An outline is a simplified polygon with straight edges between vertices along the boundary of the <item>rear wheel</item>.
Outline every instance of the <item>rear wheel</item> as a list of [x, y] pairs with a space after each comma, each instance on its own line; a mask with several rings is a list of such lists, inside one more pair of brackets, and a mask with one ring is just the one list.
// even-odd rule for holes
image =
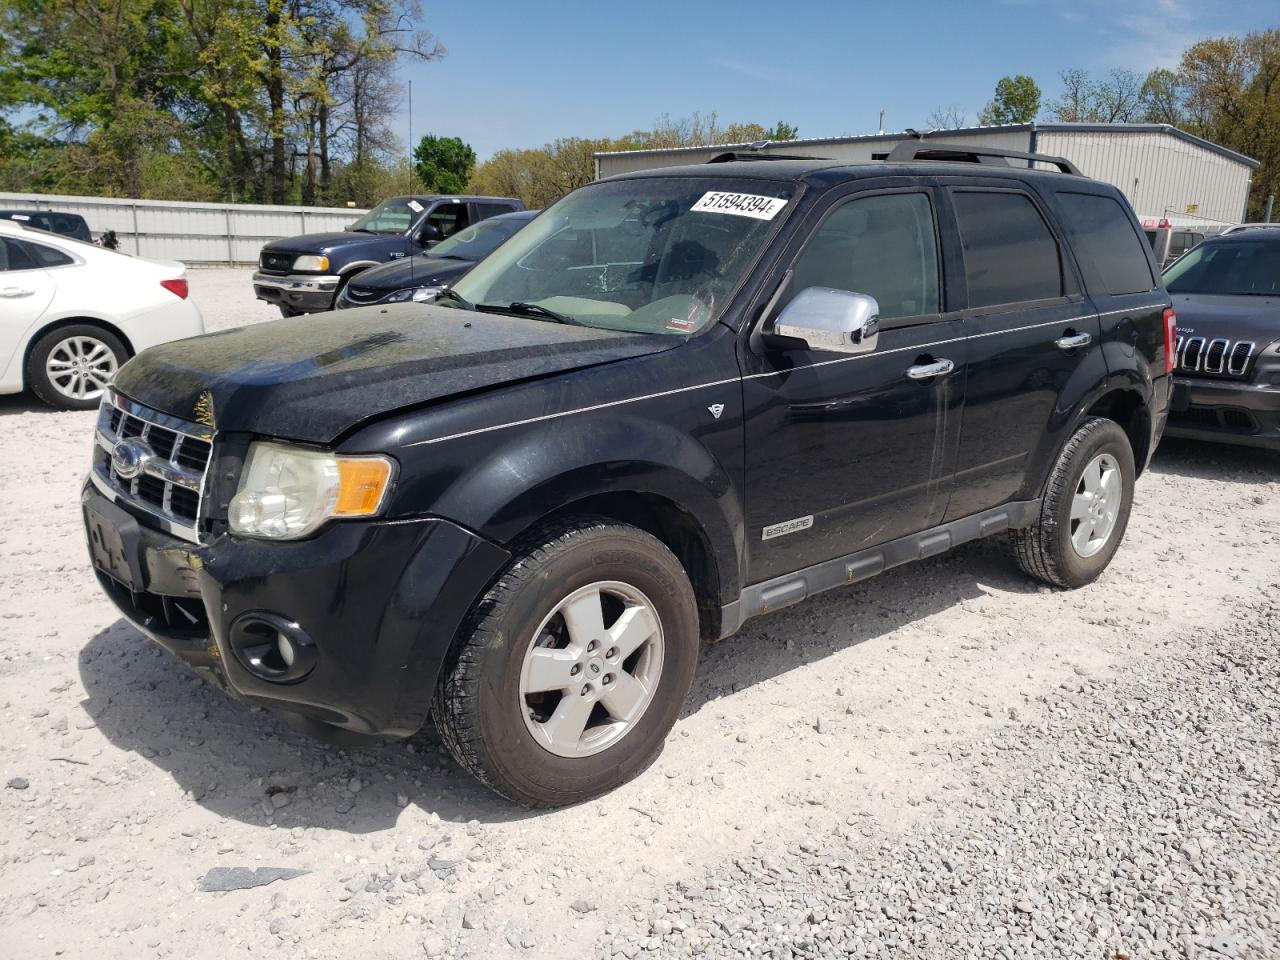
[[59, 409], [82, 410], [96, 407], [119, 367], [128, 359], [128, 351], [118, 337], [102, 328], [89, 324], [75, 324], [51, 331], [38, 339], [29, 356], [26, 371], [27, 384], [41, 400]]
[[1059, 587], [1077, 588], [1095, 580], [1109, 564], [1123, 537], [1130, 514], [1136, 470], [1128, 435], [1114, 422], [1100, 417], [1087, 420], [1065, 444], [1051, 472], [1038, 520], [1032, 526], [1010, 532], [1011, 550], [1020, 567], [1031, 575]]
[[509, 568], [479, 602], [449, 658], [436, 693], [433, 714], [444, 742], [461, 765], [503, 796], [529, 806], [561, 806], [592, 798], [636, 776], [656, 758], [692, 684], [699, 644], [698, 615], [692, 588], [679, 562], [663, 544], [642, 530], [602, 519], [579, 518], [536, 533], [519, 545]]

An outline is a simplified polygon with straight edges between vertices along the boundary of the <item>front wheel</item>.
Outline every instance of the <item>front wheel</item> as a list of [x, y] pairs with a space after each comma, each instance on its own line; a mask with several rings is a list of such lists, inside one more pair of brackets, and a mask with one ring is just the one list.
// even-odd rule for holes
[[1093, 417], [1080, 426], [1065, 444], [1051, 472], [1042, 503], [1040, 516], [1032, 526], [1009, 533], [1014, 559], [1025, 572], [1057, 587], [1074, 588], [1088, 584], [1100, 575], [1112, 559], [1124, 535], [1131, 510], [1136, 472], [1132, 449], [1126, 433], [1112, 420]]
[[63, 410], [85, 410], [97, 407], [104, 392], [111, 382], [117, 370], [129, 357], [128, 351], [118, 337], [97, 325], [75, 324], [51, 331], [39, 339], [32, 349], [27, 362], [26, 375], [28, 385], [39, 398], [50, 405]]
[[509, 567], [477, 605], [449, 657], [436, 692], [432, 713], [446, 746], [461, 765], [500, 794], [528, 806], [562, 806], [590, 799], [638, 775], [657, 757], [692, 684], [699, 646], [699, 620], [692, 588], [680, 563], [662, 543], [639, 529], [600, 518], [578, 518], [535, 533], [520, 545]]

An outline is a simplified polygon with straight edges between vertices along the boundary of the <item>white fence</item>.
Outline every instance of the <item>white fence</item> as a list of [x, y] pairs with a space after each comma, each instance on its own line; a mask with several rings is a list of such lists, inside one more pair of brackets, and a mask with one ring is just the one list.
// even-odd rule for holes
[[367, 211], [360, 209], [161, 201], [8, 193], [0, 193], [0, 209], [47, 209], [83, 215], [96, 239], [107, 229], [116, 231], [121, 251], [152, 259], [179, 260], [194, 265], [256, 263], [262, 245], [270, 240], [306, 233], [340, 230]]

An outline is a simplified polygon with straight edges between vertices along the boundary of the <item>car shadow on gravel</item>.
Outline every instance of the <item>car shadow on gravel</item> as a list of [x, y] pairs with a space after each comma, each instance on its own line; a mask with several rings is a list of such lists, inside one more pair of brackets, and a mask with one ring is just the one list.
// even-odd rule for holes
[[15, 415], [20, 414], [41, 412], [51, 414], [60, 412], [47, 405], [30, 393], [20, 393], [0, 396], [0, 416], [11, 414]]
[[1007, 552], [1003, 536], [966, 544], [934, 559], [904, 565], [859, 584], [836, 588], [786, 609], [748, 621], [737, 635], [703, 648], [696, 681], [682, 715], [689, 716], [716, 700], [794, 669], [881, 637], [990, 593], [1033, 593], [1043, 586], [1020, 571]]
[[1154, 473], [1225, 482], [1256, 483], [1260, 480], [1280, 479], [1280, 452], [1261, 448], [1198, 441], [1176, 438], [1165, 438], [1161, 442], [1150, 464], [1150, 470]]
[[143, 758], [167, 773], [194, 802], [217, 815], [261, 826], [328, 828], [358, 834], [394, 828], [409, 804], [438, 815], [443, 822], [501, 822], [521, 819], [532, 814], [486, 790], [446, 756], [431, 726], [408, 741], [374, 740], [355, 746], [335, 746], [296, 731], [271, 713], [233, 699], [150, 641], [123, 619], [95, 635], [79, 654], [79, 670], [88, 697], [80, 706], [115, 747]]

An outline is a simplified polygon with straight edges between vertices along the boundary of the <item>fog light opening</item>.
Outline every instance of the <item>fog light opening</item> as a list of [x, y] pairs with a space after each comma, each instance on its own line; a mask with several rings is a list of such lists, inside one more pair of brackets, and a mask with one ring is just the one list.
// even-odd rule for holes
[[318, 660], [318, 652], [313, 642], [298, 624], [281, 616], [264, 612], [255, 612], [242, 615], [233, 622], [229, 632], [229, 643], [236, 658], [247, 671], [258, 678], [278, 683], [291, 683], [302, 679], [313, 670]]

